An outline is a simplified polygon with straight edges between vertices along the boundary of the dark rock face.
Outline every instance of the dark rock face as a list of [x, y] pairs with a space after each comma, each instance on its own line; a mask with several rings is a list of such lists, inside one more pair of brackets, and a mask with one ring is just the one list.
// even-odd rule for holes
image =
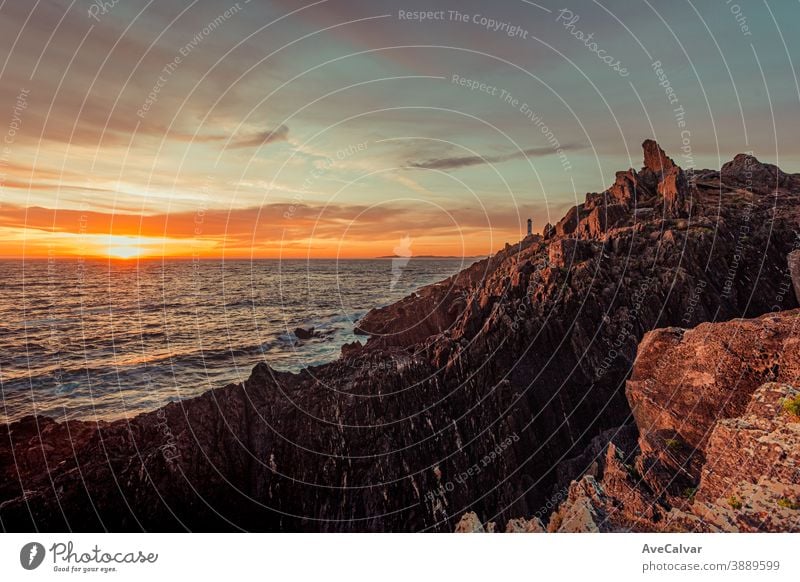
[[565, 216], [555, 225], [555, 235], [558, 237], [568, 236], [575, 232], [581, 219], [580, 212], [583, 208], [580, 206], [575, 206], [569, 210]]
[[[657, 148], [645, 143], [645, 169], [618, 177], [619, 189], [588, 195], [585, 203], [570, 210], [547, 237], [532, 236], [388, 307], [371, 311], [357, 326], [370, 337], [365, 346], [347, 346], [339, 360], [295, 374], [278, 372], [261, 363], [244, 384], [228, 386], [126, 421], [102, 424], [28, 418], [0, 428], [0, 518], [4, 528], [18, 530], [140, 530], [383, 531], [451, 531], [468, 510], [496, 524], [542, 512], [556, 485], [566, 478], [560, 462], [580, 454], [593, 438], [631, 419], [624, 389], [641, 337], [651, 329], [757, 315], [798, 306], [793, 296], [781, 292], [787, 253], [791, 250], [800, 213], [796, 192], [786, 192], [776, 208], [776, 196], [723, 188], [718, 172], [706, 171], [692, 188], [681, 179], [682, 171]], [[621, 483], [629, 477], [626, 442], [611, 440], [614, 451], [592, 480]], [[37, 423], [46, 429], [39, 441]]]
[[788, 267], [794, 290], [795, 296], [798, 302], [800, 302], [800, 250], [796, 250], [789, 254], [788, 261]]
[[343, 358], [352, 357], [359, 352], [363, 346], [358, 340], [353, 342], [344, 344], [341, 349], [341, 353]]
[[800, 419], [784, 407], [784, 401], [798, 398], [800, 391], [793, 385], [800, 376], [800, 309], [743, 320], [701, 325], [689, 331], [673, 328], [654, 331], [644, 336], [627, 391], [640, 435], [637, 443], [626, 440], [624, 431], [612, 432], [605, 448], [590, 447], [577, 462], [590, 470], [569, 485], [569, 497], [553, 515], [548, 528], [553, 531], [800, 531]]
[[585, 219], [580, 222], [576, 230], [578, 237], [593, 239], [599, 238], [606, 232], [617, 226], [624, 225], [630, 214], [629, 210], [622, 204], [604, 204], [593, 208], [586, 217]]
[[612, 200], [617, 203], [628, 209], [636, 205], [638, 197], [639, 183], [638, 175], [632, 168], [625, 172], [617, 172], [615, 183], [609, 188], [608, 192]]

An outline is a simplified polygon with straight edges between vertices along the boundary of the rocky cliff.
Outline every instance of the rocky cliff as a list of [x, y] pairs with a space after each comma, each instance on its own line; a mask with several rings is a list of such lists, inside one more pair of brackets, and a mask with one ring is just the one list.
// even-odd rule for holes
[[[228, 386], [132, 419], [110, 423], [63, 422], [33, 416], [0, 428], [0, 520], [6, 530], [115, 530], [406, 531], [453, 531], [465, 513], [472, 511], [489, 522], [508, 523], [510, 530], [534, 530], [567, 510], [564, 506], [549, 520], [561, 489], [575, 478], [587, 497], [606, 495], [605, 484], [628, 479], [635, 468], [647, 486], [675, 492], [660, 479], [678, 467], [656, 449], [666, 429], [680, 432], [680, 444], [708, 456], [713, 437], [658, 423], [656, 431], [643, 431], [639, 468], [596, 461], [591, 447], [612, 458], [634, 454], [630, 443], [639, 443], [625, 389], [641, 338], [655, 328], [685, 327], [797, 307], [786, 258], [798, 245], [799, 179], [745, 155], [715, 171], [684, 172], [653, 141], [646, 141], [644, 168], [617, 173], [614, 185], [572, 208], [558, 224], [505, 249], [443, 282], [423, 289], [392, 306], [372, 311], [357, 326], [369, 341], [349, 346], [340, 360], [295, 374], [279, 372], [263, 362], [244, 384]], [[725, 413], [747, 415], [748, 396], [738, 395]], [[698, 455], [684, 481], [692, 486], [706, 465]], [[602, 476], [585, 475], [581, 455], [604, 467]], [[634, 403], [635, 419], [664, 416]], [[620, 447], [608, 445], [608, 433], [627, 435]], [[642, 507], [663, 514], [666, 508], [644, 499]], [[582, 497], [582, 511], [600, 511]], [[712, 499], [698, 489], [697, 502]], [[568, 486], [570, 499], [581, 496]]]

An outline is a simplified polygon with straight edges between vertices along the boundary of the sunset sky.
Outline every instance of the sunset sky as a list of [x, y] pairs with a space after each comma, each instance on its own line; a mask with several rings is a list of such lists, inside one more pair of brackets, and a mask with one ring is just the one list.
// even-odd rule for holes
[[[528, 216], [538, 231], [590, 192], [610, 186], [615, 170], [641, 166], [640, 142], [652, 136], [684, 167], [715, 168], [745, 150], [788, 171], [800, 171], [800, 91], [792, 63], [800, 62], [794, 7], [782, 2], [641, 2], [573, 2], [396, 2], [357, 0], [236, 2], [120, 0], [104, 9], [90, 0], [0, 3], [0, 134], [0, 257], [136, 257], [140, 256], [261, 257], [369, 257], [389, 254], [407, 234], [413, 254], [474, 255], [489, 253], [523, 236]], [[424, 23], [400, 15], [418, 10], [443, 11]]]

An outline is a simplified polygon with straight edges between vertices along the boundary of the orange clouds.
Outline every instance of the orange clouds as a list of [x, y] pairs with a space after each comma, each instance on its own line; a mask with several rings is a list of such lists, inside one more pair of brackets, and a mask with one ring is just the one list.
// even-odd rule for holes
[[386, 204], [373, 207], [361, 205], [331, 205], [323, 206], [276, 204], [233, 210], [206, 209], [190, 212], [150, 215], [10, 206], [0, 207], [0, 256], [42, 256], [52, 254], [70, 256], [175, 256], [300, 257], [368, 257], [389, 254], [400, 238], [411, 236], [414, 240], [416, 254], [469, 255], [487, 254], [505, 242], [518, 240], [521, 231], [516, 212], [510, 209], [494, 210], [496, 216], [484, 215], [482, 211], [465, 208], [434, 211], [425, 203]]

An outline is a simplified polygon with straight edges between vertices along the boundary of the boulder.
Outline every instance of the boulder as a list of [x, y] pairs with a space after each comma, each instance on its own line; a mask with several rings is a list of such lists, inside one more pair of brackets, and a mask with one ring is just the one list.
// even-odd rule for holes
[[315, 337], [315, 331], [314, 327], [307, 328], [297, 327], [294, 331], [294, 335], [301, 340], [307, 340]]

